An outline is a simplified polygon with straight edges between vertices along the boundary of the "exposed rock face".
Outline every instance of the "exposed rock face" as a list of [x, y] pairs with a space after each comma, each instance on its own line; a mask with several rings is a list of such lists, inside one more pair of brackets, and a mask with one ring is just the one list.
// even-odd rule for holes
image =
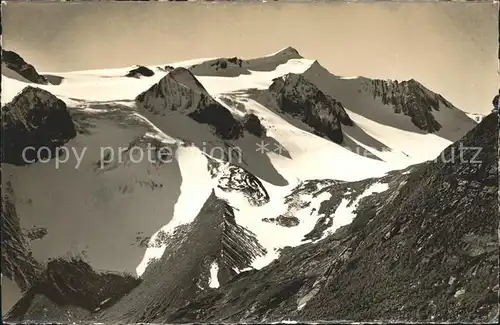
[[21, 228], [15, 205], [15, 199], [12, 187], [9, 181], [2, 184], [1, 229], [2, 246], [1, 247], [1, 269], [2, 275], [10, 279], [14, 280], [22, 291], [26, 291], [33, 283], [41, 273], [41, 266], [32, 256], [28, 240], [24, 235]]
[[[151, 322], [174, 323], [211, 322], [269, 322], [293, 319], [299, 321], [348, 319], [354, 321], [379, 320], [481, 322], [493, 319], [498, 307], [498, 116], [492, 113], [460, 141], [448, 147], [437, 160], [412, 167], [405, 171], [394, 171], [379, 179], [369, 179], [352, 183], [327, 180], [305, 182], [295, 190], [290, 199], [297, 193], [306, 193], [316, 197], [326, 192], [332, 195], [320, 205], [323, 214], [308, 237], [314, 242], [291, 248], [285, 248], [278, 259], [266, 267], [237, 274], [236, 270], [246, 268], [255, 257], [265, 255], [265, 250], [250, 232], [236, 223], [233, 208], [212, 193], [194, 221], [178, 227], [170, 234], [165, 234], [163, 244], [167, 248], [161, 259], [148, 266], [139, 285], [115, 304], [94, 314], [90, 319], [97, 322]], [[330, 224], [346, 192], [355, 197], [375, 183], [387, 184], [388, 189], [381, 193], [366, 196], [359, 201], [352, 222], [325, 237], [325, 225]], [[218, 264], [216, 275], [220, 287], [210, 287], [210, 265]], [[296, 220], [280, 217], [269, 221], [292, 227], [296, 226]], [[90, 320], [79, 313], [71, 321]], [[38, 300], [38, 312], [42, 309]], [[65, 306], [59, 312], [66, 312]]]
[[225, 192], [237, 192], [243, 195], [252, 206], [261, 206], [269, 202], [270, 198], [266, 189], [260, 180], [252, 174], [243, 168], [235, 165], [219, 162], [209, 158], [208, 169], [212, 176], [218, 180], [218, 188]]
[[213, 192], [195, 219], [192, 223], [177, 227], [172, 234], [165, 234], [163, 243], [167, 248], [161, 259], [151, 263], [146, 270], [142, 277], [143, 281], [140, 286], [119, 302], [116, 306], [104, 312], [97, 318], [106, 321], [114, 321], [118, 319], [125, 322], [150, 322], [164, 316], [185, 305], [196, 295], [204, 291], [213, 291], [209, 286], [211, 277], [210, 270], [210, 265], [214, 263], [218, 265], [217, 279], [220, 285], [225, 285], [229, 279], [236, 275], [235, 270], [246, 268], [254, 258], [265, 253], [264, 249], [259, 245], [252, 233], [240, 226], [235, 222], [233, 210], [227, 203], [218, 199]]
[[244, 104], [234, 99], [232, 96], [225, 95], [223, 96], [219, 96], [219, 100], [220, 100], [230, 107], [238, 110], [242, 112], [244, 112], [246, 111], [245, 106]]
[[353, 126], [353, 122], [349, 117], [341, 103], [320, 91], [315, 85], [305, 79], [303, 76], [295, 74], [288, 74], [282, 77], [274, 79], [269, 91], [274, 95], [279, 108], [282, 112], [301, 119], [306, 124], [313, 128], [319, 134], [327, 137], [336, 143], [342, 143], [343, 139], [341, 124]]
[[[111, 273], [97, 273], [84, 261], [77, 259], [66, 260], [62, 259], [57, 259], [48, 262], [43, 274], [16, 305], [12, 309], [6, 317], [10, 321], [36, 320], [43, 319], [43, 314], [38, 314], [37, 309], [33, 310], [33, 305], [40, 302], [40, 297], [49, 298], [44, 302], [45, 307], [54, 307], [51, 302], [60, 308], [82, 309], [93, 313], [103, 308], [107, 308], [139, 284], [140, 280], [131, 276]], [[57, 313], [53, 315], [59, 320], [64, 320], [64, 313]], [[83, 313], [87, 318], [90, 314]]]
[[174, 111], [185, 115], [202, 124], [207, 124], [213, 127], [217, 135], [224, 139], [235, 139], [241, 136], [243, 128], [240, 122], [235, 119], [229, 110], [228, 110], [210, 96], [206, 90], [190, 71], [184, 68], [177, 68], [171, 72], [148, 90], [137, 96], [136, 100], [137, 106], [155, 114], [163, 115], [168, 114]]
[[[439, 321], [463, 322], [492, 320], [498, 308], [498, 193], [497, 157], [498, 117], [493, 114], [487, 117], [461, 141], [447, 148], [440, 159], [414, 167], [406, 174], [397, 172], [377, 181], [389, 183], [389, 189], [381, 194], [367, 197], [360, 202], [353, 222], [322, 241], [293, 248], [283, 252], [279, 260], [262, 270], [241, 276], [214, 293], [206, 293], [167, 318], [171, 322], [209, 321], [252, 322], [259, 321], [348, 319], [353, 321], [370, 320]], [[463, 152], [463, 159], [450, 160], [454, 152], [458, 155], [461, 144], [466, 147], [483, 148], [476, 158], [477, 150], [470, 149]], [[374, 180], [361, 181], [358, 186]], [[332, 186], [321, 189], [331, 191]]]
[[2, 48], [2, 64], [5, 64], [6, 67], [16, 72], [23, 77], [30, 81], [34, 83], [41, 84], [48, 84], [48, 80], [43, 76], [38, 74], [35, 68], [24, 60], [21, 56], [16, 53], [12, 51], [4, 50]]
[[372, 94], [374, 98], [380, 98], [384, 104], [390, 104], [394, 109], [394, 113], [402, 113], [409, 116], [414, 124], [419, 128], [427, 132], [435, 132], [440, 130], [442, 126], [434, 118], [432, 111], [439, 111], [441, 104], [448, 108], [454, 106], [441, 96], [430, 91], [421, 84], [413, 79], [401, 82], [389, 80], [380, 80], [376, 79], [371, 81], [368, 91]]
[[134, 77], [138, 78], [141, 76], [143, 76], [150, 77], [154, 75], [154, 72], [150, 69], [144, 66], [138, 66], [138, 67], [129, 71], [126, 75], [128, 77]]
[[250, 114], [246, 114], [243, 119], [243, 125], [246, 130], [252, 134], [258, 137], [265, 137], [266, 135], [266, 130], [264, 126], [262, 125], [260, 120], [255, 114], [251, 113]]
[[[55, 157], [55, 150], [77, 135], [75, 126], [64, 102], [59, 99], [47, 91], [38, 88], [26, 87], [9, 103], [2, 107], [2, 129], [4, 142], [0, 152], [1, 162], [19, 165], [23, 165], [35, 162], [39, 159], [51, 157]], [[40, 155], [37, 158], [37, 150], [44, 147], [49, 150], [39, 150]], [[23, 157], [23, 151], [29, 147], [34, 148], [25, 151], [25, 157]]]

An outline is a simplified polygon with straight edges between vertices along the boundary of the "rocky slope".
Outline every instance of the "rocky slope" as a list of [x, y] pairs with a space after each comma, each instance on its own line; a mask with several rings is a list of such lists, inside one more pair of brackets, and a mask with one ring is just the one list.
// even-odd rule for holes
[[[241, 275], [217, 291], [207, 292], [176, 312], [161, 319], [170, 322], [242, 322], [294, 320], [349, 320], [460, 321], [492, 321], [498, 313], [498, 169], [497, 151], [498, 127], [498, 116], [491, 114], [462, 140], [446, 149], [440, 159], [411, 168], [410, 173], [394, 173], [376, 181], [389, 183], [389, 190], [363, 199], [356, 211], [357, 215], [353, 222], [322, 241], [286, 250], [277, 261], [262, 270]], [[464, 151], [461, 159], [450, 159], [454, 152], [458, 154], [462, 146], [482, 148], [476, 158], [477, 150]], [[325, 209], [335, 208], [330, 201], [323, 204]], [[351, 187], [366, 186], [366, 180]], [[332, 185], [319, 191], [333, 191]]]
[[10, 182], [2, 182], [1, 190], [2, 194], [1, 219], [1, 236], [2, 240], [1, 255], [1, 271], [2, 275], [14, 281], [22, 291], [26, 291], [40, 275], [42, 267], [32, 256], [28, 237], [27, 239], [21, 228], [19, 217], [16, 210], [15, 201], [15, 196]]
[[[233, 209], [225, 202], [218, 199], [213, 192], [192, 224], [181, 226], [175, 229], [174, 233], [165, 235], [163, 241], [167, 248], [166, 253], [157, 261], [151, 263], [142, 277], [143, 281], [139, 287], [121, 300], [116, 307], [105, 311], [96, 317], [107, 322], [117, 321], [126, 322], [151, 322], [160, 315], [168, 314], [190, 302], [192, 297], [212, 287], [223, 286], [235, 275], [237, 270], [246, 268], [254, 257], [264, 253], [263, 249], [254, 238], [253, 234], [235, 222]], [[211, 271], [212, 267], [216, 269], [215, 278]]]
[[193, 75], [190, 71], [184, 68], [177, 68], [171, 72], [148, 90], [139, 95], [136, 99], [137, 106], [141, 108], [158, 115], [163, 115], [173, 112], [178, 112], [187, 116], [199, 123], [207, 124], [214, 128], [216, 134], [224, 139], [236, 139], [242, 135], [242, 126], [226, 108], [212, 98], [201, 84]]
[[19, 302], [12, 309], [4, 318], [24, 322], [29, 321], [60, 322], [69, 321], [75, 317], [91, 318], [91, 313], [97, 312], [102, 308], [106, 308], [112, 305], [140, 283], [140, 280], [131, 276], [106, 272], [100, 273], [93, 270], [89, 264], [77, 258], [57, 259], [49, 261], [41, 274]]
[[301, 76], [296, 74], [288, 74], [282, 77], [274, 79], [269, 89], [281, 113], [290, 115], [299, 119], [307, 125], [313, 128], [316, 134], [325, 136], [336, 143], [343, 143], [342, 124], [352, 126], [353, 123], [341, 103], [322, 92], [314, 85]]
[[[4, 140], [4, 144], [0, 152], [0, 161], [3, 163], [8, 163], [16, 165], [23, 165], [50, 157], [54, 157], [57, 148], [76, 136], [76, 132], [74, 124], [64, 102], [45, 90], [28, 86], [10, 102], [3, 107], [1, 115], [2, 119], [2, 135]], [[33, 147], [33, 150], [25, 150], [23, 158], [23, 151], [28, 147]], [[48, 148], [45, 150], [40, 150], [37, 156], [37, 151], [41, 148]]]
[[126, 77], [131, 77], [140, 78], [141, 76], [150, 77], [154, 75], [154, 71], [144, 66], [137, 66], [137, 68], [135, 68], [129, 71], [126, 75]]
[[[30, 319], [44, 319], [39, 310], [52, 309], [52, 321], [67, 320], [67, 313], [54, 311], [53, 305], [80, 307], [93, 313], [75, 314], [73, 320], [92, 320], [149, 322], [160, 314], [169, 313], [189, 302], [191, 298], [201, 292], [224, 284], [241, 269], [247, 268], [252, 259], [265, 252], [255, 239], [253, 234], [235, 222], [233, 208], [212, 193], [192, 224], [177, 227], [173, 233], [164, 233], [157, 238], [156, 245], [166, 245], [167, 251], [161, 259], [152, 261], [142, 276], [141, 285], [123, 297], [123, 294], [137, 285], [138, 281], [130, 277], [120, 277], [115, 281], [126, 281], [125, 288], [121, 282], [115, 283], [108, 279], [109, 275], [99, 275], [90, 271], [82, 273], [89, 274], [88, 278], [75, 274], [75, 277], [62, 276], [55, 278], [51, 275], [43, 278], [43, 282], [30, 290], [8, 315], [8, 321], [20, 321]], [[120, 295], [119, 289], [123, 298], [112, 308], [107, 308], [115, 302], [107, 299], [111, 294], [114, 299]], [[37, 302], [37, 308], [33, 308], [33, 299], [35, 294], [46, 299]], [[77, 263], [73, 261], [69, 262], [57, 261], [73, 268]], [[214, 279], [211, 270], [214, 266], [217, 270]], [[99, 285], [104, 286], [105, 292], [98, 291]], [[80, 285], [75, 281], [83, 277]], [[106, 305], [99, 303], [105, 299]], [[230, 190], [227, 185], [224, 190]]]
[[32, 65], [28, 63], [19, 55], [13, 51], [10, 51], [2, 49], [2, 66], [3, 66], [18, 73], [18, 74], [26, 79], [31, 82], [39, 84], [48, 84], [48, 80], [44, 76], [40, 75]]
[[[5, 108], [5, 128], [20, 141], [12, 150], [34, 142], [36, 146], [49, 145], [54, 148], [73, 138], [71, 129], [78, 129], [79, 137], [70, 143], [92, 149], [79, 169], [72, 165], [52, 173], [46, 164], [33, 164], [29, 169], [3, 164], [11, 182], [2, 182], [2, 240], [2, 272], [22, 285], [25, 295], [7, 316], [8, 321], [106, 322], [266, 322], [286, 320], [337, 320], [482, 321], [490, 320], [495, 312], [494, 296], [498, 294], [498, 265], [494, 257], [498, 254], [497, 163], [498, 116], [490, 115], [463, 139], [446, 149], [439, 159], [382, 176], [351, 183], [337, 180], [307, 180], [285, 195], [274, 191], [282, 189], [260, 175], [269, 162], [267, 155], [253, 155], [256, 141], [269, 138], [259, 115], [217, 102], [187, 68], [177, 68], [136, 98], [137, 109], [115, 104], [84, 105], [70, 113], [51, 95], [30, 87]], [[343, 126], [356, 128], [343, 105], [322, 86], [303, 75], [290, 74], [276, 80], [265, 93], [274, 104], [268, 108], [331, 140], [342, 143]], [[29, 238], [37, 238], [44, 233], [22, 230], [20, 218], [58, 222], [45, 237], [55, 238], [50, 255], [57, 256], [76, 241], [95, 257], [87, 262], [77, 258], [57, 258], [41, 263], [31, 260]], [[92, 269], [98, 265], [134, 264], [137, 251], [129, 248], [139, 226], [156, 220], [154, 236], [142, 239], [145, 269], [140, 278]], [[201, 150], [200, 143], [220, 141], [216, 145], [241, 147], [249, 162], [225, 163], [230, 158], [225, 151], [223, 159]], [[144, 161], [132, 163], [131, 148], [143, 149], [152, 145], [157, 159], [163, 146], [171, 147], [173, 164]], [[124, 146], [128, 149], [104, 163], [98, 146]], [[45, 196], [31, 185], [42, 175], [52, 183]], [[373, 93], [357, 86], [352, 89], [373, 103]], [[388, 106], [396, 94], [386, 104], [376, 95], [387, 115], [398, 115]], [[73, 209], [71, 215], [51, 205], [55, 201]], [[37, 203], [21, 204], [35, 194]], [[68, 236], [59, 234], [61, 228], [72, 229]], [[403, 119], [420, 131], [406, 114]], [[54, 110], [61, 122], [53, 125]], [[431, 107], [433, 118], [440, 113]], [[381, 85], [381, 94], [390, 93]]]

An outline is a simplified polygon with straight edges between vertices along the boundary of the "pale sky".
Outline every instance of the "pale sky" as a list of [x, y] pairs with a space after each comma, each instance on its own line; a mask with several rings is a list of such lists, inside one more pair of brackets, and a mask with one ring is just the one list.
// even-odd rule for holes
[[33, 3], [11, 3], [3, 8], [3, 47], [16, 51], [40, 71], [49, 72], [119, 67], [137, 64], [161, 64], [202, 57], [239, 57], [245, 59], [266, 55], [288, 46], [295, 47], [305, 58], [317, 60], [332, 73], [349, 76], [361, 75], [374, 78], [408, 79], [414, 78], [429, 88], [441, 94], [462, 110], [486, 113], [492, 109], [491, 102], [499, 87], [498, 62], [498, 5], [481, 3], [280, 3], [171, 3], [167, 2], [117, 3], [96, 2], [84, 3]]

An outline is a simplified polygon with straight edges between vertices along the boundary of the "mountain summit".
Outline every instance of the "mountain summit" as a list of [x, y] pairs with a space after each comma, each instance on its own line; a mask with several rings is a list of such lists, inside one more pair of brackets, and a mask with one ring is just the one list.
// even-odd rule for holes
[[177, 68], [169, 73], [156, 84], [146, 91], [137, 96], [136, 101], [138, 106], [154, 114], [164, 116], [172, 112], [178, 112], [187, 116], [200, 123], [209, 125], [214, 128], [217, 135], [224, 139], [234, 139], [239, 137], [242, 132], [242, 126], [225, 107], [213, 99], [203, 86], [190, 71], [184, 68]]
[[345, 78], [332, 74], [316, 61], [302, 74], [305, 78], [317, 86], [327, 94], [340, 101], [351, 111], [373, 121], [408, 131], [415, 132], [435, 133], [452, 141], [456, 141], [475, 125], [466, 114], [455, 107], [442, 96], [431, 91], [414, 79], [399, 82], [394, 80], [371, 79], [363, 77]]

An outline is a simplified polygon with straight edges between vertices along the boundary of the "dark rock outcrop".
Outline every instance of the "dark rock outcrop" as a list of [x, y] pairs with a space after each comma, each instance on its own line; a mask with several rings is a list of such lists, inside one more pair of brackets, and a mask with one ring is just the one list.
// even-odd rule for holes
[[141, 76], [150, 77], [154, 75], [154, 72], [150, 69], [144, 66], [138, 66], [138, 67], [129, 71], [126, 75], [126, 77], [131, 77], [140, 78]]
[[432, 111], [439, 111], [442, 103], [447, 109], [454, 106], [441, 96], [430, 91], [417, 81], [413, 79], [401, 82], [389, 80], [380, 80], [376, 79], [371, 81], [371, 86], [369, 89], [374, 98], [380, 98], [384, 104], [393, 106], [395, 113], [401, 113], [410, 117], [412, 122], [420, 129], [430, 133], [435, 132], [440, 130], [442, 126], [433, 116]]
[[188, 114], [192, 119], [202, 124], [206, 124], [214, 126], [217, 135], [224, 139], [238, 139], [242, 134], [242, 126], [228, 110], [219, 103], [214, 101], [208, 94], [201, 94], [199, 105], [196, 110]]
[[[27, 87], [10, 102], [3, 107], [1, 115], [2, 119], [3, 146], [0, 152], [0, 162], [18, 165], [23, 165], [35, 162], [39, 159], [53, 158], [56, 154], [56, 149], [64, 144], [77, 135], [75, 126], [64, 102], [45, 90], [31, 87]], [[44, 150], [38, 150], [41, 148], [47, 148]], [[39, 154], [37, 158], [37, 150]]]
[[28, 238], [23, 234], [18, 215], [16, 210], [14, 193], [10, 181], [1, 184], [2, 199], [1, 210], [1, 236], [2, 240], [1, 251], [1, 272], [3, 276], [15, 281], [22, 291], [26, 291], [40, 275], [42, 267], [32, 256]]
[[288, 74], [282, 77], [274, 79], [269, 89], [275, 98], [278, 106], [281, 112], [298, 118], [307, 125], [313, 128], [316, 133], [327, 137], [334, 142], [339, 144], [343, 142], [342, 124], [351, 126], [354, 124], [347, 114], [342, 104], [331, 97], [326, 95], [313, 84], [300, 75], [294, 74]]
[[[498, 308], [498, 115], [490, 114], [461, 140], [448, 147], [437, 160], [410, 167], [404, 171], [394, 171], [381, 178], [348, 183], [328, 180], [305, 182], [292, 193], [290, 199], [296, 194], [319, 195], [326, 191], [332, 196], [321, 204], [320, 211], [325, 217], [317, 220], [316, 226], [309, 236], [314, 242], [282, 250], [279, 258], [264, 268], [239, 273], [234, 270], [247, 267], [254, 258], [265, 253], [251, 232], [237, 224], [233, 208], [212, 193], [194, 221], [176, 228], [173, 233], [162, 236], [166, 251], [160, 259], [151, 263], [144, 274], [142, 283], [112, 306], [93, 315], [92, 321], [101, 322], [222, 323], [266, 323], [286, 320], [315, 321], [349, 320], [353, 321], [384, 320], [455, 322], [484, 322], [493, 320]], [[357, 196], [375, 183], [387, 184], [388, 189], [381, 193], [364, 196], [353, 210], [356, 216], [352, 222], [320, 240], [324, 227], [333, 217], [344, 194]], [[218, 264], [217, 278], [220, 287], [209, 287], [210, 266], [213, 262]], [[293, 219], [269, 220], [269, 222], [284, 222], [284, 226], [295, 227]], [[71, 321], [88, 320], [75, 317]]]
[[[27, 313], [37, 297], [40, 296], [46, 297], [51, 304], [45, 307], [52, 307], [57, 306], [62, 309], [66, 306], [77, 307], [88, 311], [92, 313], [108, 307], [114, 304], [120, 298], [129, 292], [141, 282], [141, 280], [127, 274], [103, 273], [95, 272], [87, 263], [79, 259], [74, 258], [69, 260], [61, 259], [57, 259], [49, 261], [43, 273], [23, 297], [11, 310], [5, 318], [9, 321], [19, 321], [44, 319], [42, 315], [31, 315]], [[60, 314], [60, 319], [63, 319], [64, 314]]]
[[300, 222], [298, 218], [294, 216], [285, 216], [281, 215], [276, 218], [263, 218], [262, 220], [265, 222], [274, 223], [279, 225], [283, 227], [293, 227], [298, 226]]
[[2, 49], [2, 63], [8, 68], [16, 72], [23, 77], [28, 80], [34, 83], [41, 84], [48, 84], [48, 80], [43, 76], [39, 74], [33, 66], [25, 61], [21, 56], [14, 52]]
[[223, 139], [237, 139], [242, 135], [243, 127], [239, 121], [232, 115], [230, 111], [223, 106], [210, 96], [203, 86], [194, 76], [190, 71], [184, 68], [176, 68], [149, 89], [137, 96], [136, 100], [137, 106], [155, 114], [164, 115], [168, 113], [176, 112], [187, 116], [201, 124], [207, 124], [213, 127], [216, 134]]

